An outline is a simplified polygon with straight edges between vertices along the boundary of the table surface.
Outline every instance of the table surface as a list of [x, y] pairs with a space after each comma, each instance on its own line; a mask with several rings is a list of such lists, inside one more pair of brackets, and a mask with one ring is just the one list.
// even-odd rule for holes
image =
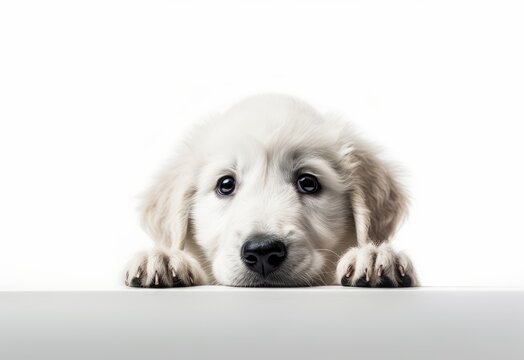
[[0, 292], [0, 359], [262, 359], [444, 359], [524, 359], [524, 288], [429, 288], [399, 289], [366, 289], [331, 287], [305, 288], [234, 288], [211, 286], [190, 288], [168, 289], [121, 289], [113, 291], [26, 291]]

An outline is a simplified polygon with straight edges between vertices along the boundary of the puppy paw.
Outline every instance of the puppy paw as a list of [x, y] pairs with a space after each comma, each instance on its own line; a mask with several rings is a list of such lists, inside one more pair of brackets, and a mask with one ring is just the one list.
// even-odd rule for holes
[[132, 287], [159, 288], [202, 285], [207, 283], [207, 277], [198, 261], [190, 255], [182, 251], [171, 252], [167, 252], [160, 249], [155, 249], [149, 252], [145, 251], [136, 254], [128, 264], [125, 273], [125, 285]]
[[410, 259], [403, 253], [398, 253], [393, 250], [389, 244], [385, 243], [379, 246], [371, 244], [350, 249], [338, 262], [336, 273], [337, 278], [343, 286], [358, 287], [409, 287], [418, 286], [418, 282], [414, 268]]

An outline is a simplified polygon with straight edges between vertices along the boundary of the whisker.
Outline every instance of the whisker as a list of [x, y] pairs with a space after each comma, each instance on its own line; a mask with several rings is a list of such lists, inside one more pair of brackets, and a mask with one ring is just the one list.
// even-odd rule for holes
[[314, 250], [320, 251], [324, 251], [329, 252], [335, 255], [335, 256], [339, 256], [337, 257], [341, 256], [341, 255], [330, 249], [316, 249]]

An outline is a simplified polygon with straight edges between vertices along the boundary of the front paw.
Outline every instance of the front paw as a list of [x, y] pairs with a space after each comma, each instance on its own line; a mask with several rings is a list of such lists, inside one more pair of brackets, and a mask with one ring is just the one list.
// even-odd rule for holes
[[338, 279], [343, 286], [359, 287], [409, 287], [418, 286], [418, 282], [414, 268], [410, 259], [405, 254], [395, 252], [389, 244], [383, 244], [379, 246], [369, 244], [362, 247], [351, 248], [338, 262], [336, 274]]
[[128, 264], [125, 273], [125, 285], [132, 287], [159, 288], [189, 286], [207, 284], [207, 277], [197, 260], [190, 255], [182, 251], [169, 252], [159, 249], [155, 249], [149, 252], [145, 251], [136, 254]]

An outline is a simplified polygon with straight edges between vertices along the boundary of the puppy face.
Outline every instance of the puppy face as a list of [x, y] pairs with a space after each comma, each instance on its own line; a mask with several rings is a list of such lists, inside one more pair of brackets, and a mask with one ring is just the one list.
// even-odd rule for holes
[[[372, 234], [380, 241], [390, 233], [398, 221], [403, 205], [403, 198], [396, 184], [382, 165], [367, 152], [359, 149], [346, 124], [326, 119], [310, 107], [294, 99], [278, 96], [263, 96], [246, 100], [219, 117], [197, 128], [174, 162], [161, 176], [146, 197], [143, 219], [147, 229], [158, 242], [171, 247], [199, 249], [210, 265], [212, 275], [218, 283], [236, 286], [303, 286], [331, 282], [330, 277], [338, 253], [357, 243], [359, 235], [367, 242]], [[372, 211], [383, 214], [374, 222]], [[377, 190], [377, 185], [381, 190], [370, 196], [365, 192]], [[359, 171], [361, 166], [366, 166], [366, 172]], [[383, 203], [376, 209], [375, 202]]]
[[[324, 264], [323, 251], [334, 248], [347, 227], [349, 206], [340, 177], [328, 159], [334, 155], [327, 153], [326, 149], [296, 148], [274, 144], [271, 140], [264, 144], [252, 139], [238, 147], [234, 152], [222, 152], [210, 157], [198, 177], [192, 215], [196, 240], [212, 263], [213, 273], [217, 281], [223, 284], [252, 286], [308, 284], [317, 281]], [[271, 243], [279, 242], [281, 246], [274, 249], [275, 254], [267, 253], [269, 263], [254, 250], [252, 260], [257, 266], [250, 267], [246, 257], [250, 255], [241, 247], [257, 241], [270, 247], [267, 251], [271, 252]], [[238, 144], [236, 140], [225, 137], [231, 143]]]

